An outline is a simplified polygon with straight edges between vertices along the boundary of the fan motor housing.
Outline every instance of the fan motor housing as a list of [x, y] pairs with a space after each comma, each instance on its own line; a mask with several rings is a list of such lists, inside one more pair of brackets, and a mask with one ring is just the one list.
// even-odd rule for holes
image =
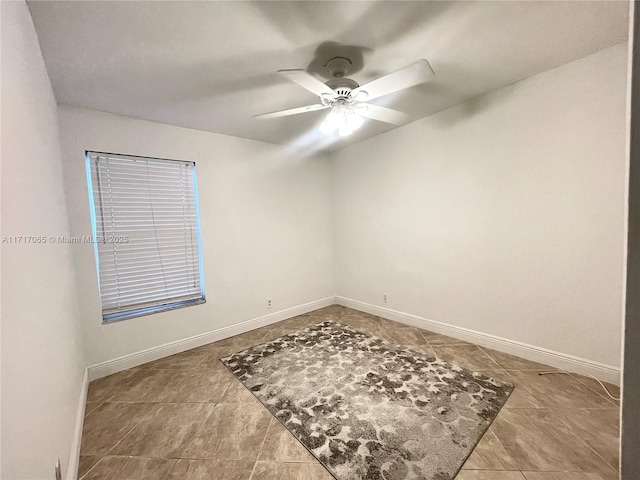
[[326, 82], [326, 85], [335, 91], [342, 89], [345, 89], [350, 91], [353, 90], [359, 86], [357, 82], [351, 79], [347, 78], [339, 78], [337, 79], [332, 79]]
[[336, 94], [339, 98], [343, 98], [350, 101], [352, 100], [351, 92], [356, 88], [358, 88], [358, 83], [351, 79], [345, 78], [341, 78], [337, 79], [333, 79], [326, 82], [326, 85], [330, 87]]
[[334, 100], [341, 99], [351, 103], [354, 100], [351, 94], [353, 90], [359, 87], [358, 83], [355, 80], [344, 77], [348, 72], [352, 62], [347, 57], [335, 57], [330, 59], [325, 66], [332, 78], [326, 82], [326, 85], [334, 91], [337, 97], [338, 98], [332, 100], [326, 99], [328, 103], [333, 103]]

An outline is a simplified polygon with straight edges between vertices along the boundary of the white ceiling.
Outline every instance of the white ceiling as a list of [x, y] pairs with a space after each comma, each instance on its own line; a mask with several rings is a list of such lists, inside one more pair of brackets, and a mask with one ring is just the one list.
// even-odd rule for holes
[[[326, 111], [260, 121], [251, 115], [316, 103], [317, 97], [274, 73], [278, 69], [305, 68], [318, 73], [318, 66], [336, 53], [351, 55], [358, 70], [349, 76], [361, 84], [422, 58], [428, 59], [437, 75], [432, 82], [378, 99], [373, 102], [408, 112], [416, 120], [476, 96], [587, 55], [628, 39], [628, 3], [622, 1], [552, 2], [421, 2], [331, 2], [317, 1], [283, 2], [166, 2], [30, 1], [29, 4], [57, 102], [181, 126], [281, 144], [296, 143], [329, 150], [385, 132], [394, 126], [370, 120], [354, 135], [336, 143], [328, 142], [316, 129]], [[361, 51], [361, 62], [353, 55]]]

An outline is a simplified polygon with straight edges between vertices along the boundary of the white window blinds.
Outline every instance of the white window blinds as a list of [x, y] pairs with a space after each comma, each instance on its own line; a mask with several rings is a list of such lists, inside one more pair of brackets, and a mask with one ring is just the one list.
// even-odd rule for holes
[[187, 162], [87, 152], [87, 167], [89, 176], [90, 194], [100, 294], [104, 321], [108, 322], [204, 302], [204, 291], [201, 276], [201, 257], [195, 164]]

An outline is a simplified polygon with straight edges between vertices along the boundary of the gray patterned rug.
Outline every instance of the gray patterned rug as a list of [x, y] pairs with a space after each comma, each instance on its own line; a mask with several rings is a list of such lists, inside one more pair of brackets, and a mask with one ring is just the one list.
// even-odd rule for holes
[[484, 376], [439, 359], [414, 352], [333, 322], [326, 322], [220, 359], [230, 370], [338, 480], [452, 480], [512, 391], [513, 386]]

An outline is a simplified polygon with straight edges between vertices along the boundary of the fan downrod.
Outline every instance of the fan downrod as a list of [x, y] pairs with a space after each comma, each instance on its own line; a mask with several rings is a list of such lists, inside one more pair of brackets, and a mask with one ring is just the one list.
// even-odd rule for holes
[[328, 86], [336, 92], [339, 96], [348, 97], [351, 90], [353, 90], [359, 86], [357, 82], [347, 77], [346, 76], [352, 63], [347, 57], [334, 57], [327, 62], [325, 66], [328, 72], [332, 78], [325, 83]]

